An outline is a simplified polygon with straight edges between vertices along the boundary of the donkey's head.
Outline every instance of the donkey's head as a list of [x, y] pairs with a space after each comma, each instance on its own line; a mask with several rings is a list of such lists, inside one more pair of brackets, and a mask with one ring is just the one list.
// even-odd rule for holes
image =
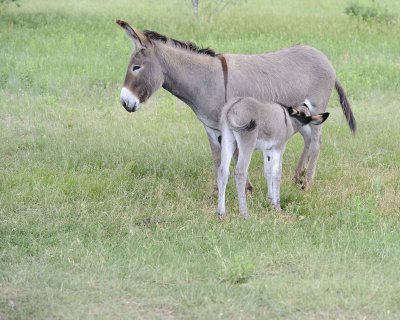
[[327, 112], [311, 116], [309, 109], [305, 106], [299, 106], [295, 107], [287, 107], [287, 110], [290, 116], [297, 120], [301, 123], [301, 127], [309, 124], [318, 125], [322, 124], [328, 117], [329, 113]]
[[140, 103], [144, 102], [164, 83], [164, 77], [161, 66], [155, 55], [154, 49], [154, 45], [144, 32], [141, 31], [132, 27], [125, 21], [117, 20], [116, 23], [122, 27], [133, 42], [135, 49], [131, 57], [122, 90], [121, 89], [120, 99], [122, 106], [129, 112], [135, 112], [139, 107]]

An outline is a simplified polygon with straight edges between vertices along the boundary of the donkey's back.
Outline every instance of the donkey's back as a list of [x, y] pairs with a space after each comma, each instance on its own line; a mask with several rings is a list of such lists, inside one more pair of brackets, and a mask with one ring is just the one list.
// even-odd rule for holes
[[[313, 47], [302, 45], [298, 45], [273, 52], [255, 55], [225, 54], [229, 68], [229, 96], [233, 97], [242, 96], [250, 96], [262, 101], [269, 101], [282, 103], [286, 105], [300, 105], [307, 99], [310, 101], [316, 112], [324, 111], [335, 84], [336, 76], [335, 70], [326, 56], [321, 52]], [[251, 81], [243, 81], [246, 79], [251, 79]]]

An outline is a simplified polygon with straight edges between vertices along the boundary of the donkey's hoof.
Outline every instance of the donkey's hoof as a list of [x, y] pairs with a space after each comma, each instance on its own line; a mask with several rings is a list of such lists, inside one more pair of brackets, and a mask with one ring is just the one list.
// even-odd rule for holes
[[211, 196], [214, 197], [218, 197], [218, 186], [216, 183], [213, 187], [212, 191], [211, 192]]
[[304, 182], [304, 180], [302, 176], [295, 174], [297, 175], [293, 176], [292, 180], [294, 184], [299, 185], [301, 186]]
[[304, 181], [301, 185], [301, 190], [305, 191], [309, 191], [310, 190], [312, 186], [312, 182], [306, 181]]
[[297, 169], [294, 176], [292, 179], [292, 181], [296, 184], [302, 186], [305, 180], [305, 178], [306, 170], [305, 169], [298, 171]]

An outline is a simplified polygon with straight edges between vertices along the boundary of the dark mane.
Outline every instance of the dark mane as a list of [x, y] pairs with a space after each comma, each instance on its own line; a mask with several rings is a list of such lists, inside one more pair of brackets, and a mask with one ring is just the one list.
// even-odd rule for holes
[[144, 34], [146, 35], [148, 39], [156, 41], [160, 41], [165, 43], [169, 40], [177, 47], [185, 49], [192, 52], [208, 55], [213, 57], [217, 56], [217, 53], [213, 50], [209, 48], [201, 48], [192, 42], [188, 41], [183, 42], [175, 39], [169, 38], [156, 32], [147, 30], [144, 30]]

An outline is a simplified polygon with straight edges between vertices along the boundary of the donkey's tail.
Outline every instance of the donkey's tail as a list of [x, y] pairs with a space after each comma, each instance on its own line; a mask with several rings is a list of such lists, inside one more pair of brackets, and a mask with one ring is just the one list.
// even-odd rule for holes
[[342, 109], [347, 121], [350, 128], [353, 133], [354, 134], [355, 134], [357, 127], [356, 121], [350, 106], [350, 104], [348, 100], [344, 90], [339, 81], [336, 79], [335, 83], [335, 87], [339, 96], [340, 102]]

